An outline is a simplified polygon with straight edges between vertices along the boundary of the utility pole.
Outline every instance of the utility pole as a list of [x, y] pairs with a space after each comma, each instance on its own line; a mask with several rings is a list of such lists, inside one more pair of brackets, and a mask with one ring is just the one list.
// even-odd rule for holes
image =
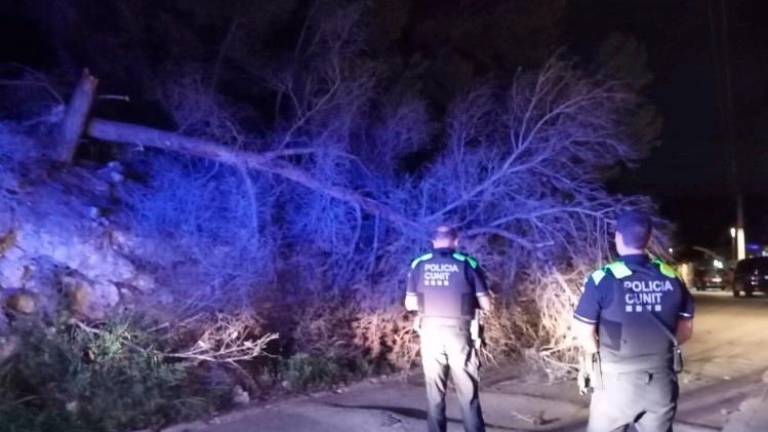
[[[741, 183], [738, 172], [738, 160], [735, 128], [733, 116], [732, 77], [729, 54], [728, 23], [728, 12], [725, 0], [709, 0], [708, 7], [713, 55], [718, 71], [718, 91], [720, 122], [725, 131], [724, 135], [729, 163], [729, 172], [731, 192], [732, 196], [735, 200], [736, 212], [736, 258], [740, 260], [746, 258], [746, 239], [744, 215], [744, 199], [741, 187]], [[719, 27], [716, 18], [715, 7], [719, 8]]]

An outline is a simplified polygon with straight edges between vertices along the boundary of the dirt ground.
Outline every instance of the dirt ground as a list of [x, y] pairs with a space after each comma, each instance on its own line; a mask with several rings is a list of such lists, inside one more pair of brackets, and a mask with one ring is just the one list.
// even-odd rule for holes
[[[765, 394], [766, 385], [760, 379], [768, 366], [768, 298], [734, 299], [728, 293], [710, 292], [697, 294], [697, 313], [694, 339], [685, 347], [686, 371], [681, 375], [682, 395], [675, 431], [719, 431], [729, 422], [729, 431], [768, 430], [768, 424], [755, 426], [761, 417], [753, 414], [757, 412], [768, 412], [768, 404], [761, 405], [760, 396]], [[168, 428], [164, 432], [348, 432], [408, 432], [425, 430], [425, 396], [420, 378], [416, 375], [410, 378], [361, 383], [340, 391], [300, 397], [268, 405], [251, 407], [204, 422], [191, 423]], [[586, 422], [588, 399], [578, 396], [574, 382], [547, 384], [543, 376], [509, 367], [485, 370], [481, 398], [489, 431], [582, 431]], [[460, 415], [455, 398], [451, 396], [448, 401], [449, 431], [461, 431]], [[738, 429], [739, 419], [749, 417], [749, 429]], [[757, 402], [745, 403], [746, 398], [758, 396]]]

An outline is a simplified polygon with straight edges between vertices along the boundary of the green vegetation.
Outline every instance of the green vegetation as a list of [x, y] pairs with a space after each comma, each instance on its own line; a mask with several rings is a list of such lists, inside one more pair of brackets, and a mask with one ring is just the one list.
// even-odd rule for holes
[[360, 379], [370, 375], [374, 369], [369, 359], [361, 357], [352, 359], [344, 358], [329, 358], [303, 353], [297, 353], [288, 358], [281, 361], [280, 375], [284, 386], [291, 390], [308, 390], [326, 388], [340, 383], [344, 383]]
[[[234, 387], [240, 386], [264, 398], [276, 393], [326, 389], [342, 383], [348, 383], [394, 367], [383, 367], [386, 362], [377, 361], [371, 349], [355, 342], [355, 331], [327, 331], [348, 327], [352, 308], [325, 307], [312, 310], [312, 320], [294, 330], [289, 343], [293, 348], [284, 350], [283, 355], [255, 358], [274, 336], [265, 333], [254, 324], [258, 319], [248, 314], [217, 314], [174, 326], [145, 318], [118, 316], [105, 323], [90, 324], [66, 318], [56, 325], [45, 327], [37, 317], [17, 317], [12, 324], [10, 336], [18, 346], [8, 358], [0, 362], [0, 432], [114, 432], [158, 427], [211, 414], [232, 404]], [[250, 357], [237, 366], [229, 359]]]
[[126, 323], [110, 323], [97, 332], [73, 325], [45, 328], [35, 324], [28, 324], [18, 331], [23, 342], [18, 352], [0, 371], [0, 416], [3, 420], [2, 430], [12, 432], [58, 431], [63, 432], [127, 430], [158, 425], [198, 415], [212, 409], [213, 397], [193, 390], [187, 364], [163, 361], [154, 351], [136, 348], [148, 340], [148, 334], [134, 329]]

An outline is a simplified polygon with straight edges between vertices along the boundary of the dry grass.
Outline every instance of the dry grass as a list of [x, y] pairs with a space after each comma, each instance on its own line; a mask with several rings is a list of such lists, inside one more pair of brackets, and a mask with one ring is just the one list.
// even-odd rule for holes
[[355, 344], [364, 347], [365, 350], [376, 363], [389, 365], [397, 369], [406, 370], [413, 366], [418, 354], [418, 337], [413, 327], [413, 316], [401, 311], [392, 309], [385, 311], [374, 311], [367, 313], [361, 313], [353, 326], [355, 334]]
[[574, 346], [569, 339], [571, 317], [577, 297], [576, 287], [580, 284], [568, 283], [566, 278], [557, 271], [547, 277], [540, 277], [521, 286], [516, 297], [498, 301], [493, 310], [485, 320], [485, 337], [489, 353], [496, 359], [521, 359], [528, 363], [539, 367], [553, 380], [567, 375], [572, 369], [575, 362]]

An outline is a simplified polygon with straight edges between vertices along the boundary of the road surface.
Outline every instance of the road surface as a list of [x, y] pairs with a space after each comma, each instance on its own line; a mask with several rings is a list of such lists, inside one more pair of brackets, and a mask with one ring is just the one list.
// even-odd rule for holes
[[682, 377], [684, 391], [678, 419], [693, 424], [713, 426], [719, 430], [723, 426], [725, 419], [724, 413], [735, 410], [747, 394], [762, 391], [761, 377], [768, 368], [768, 297], [761, 296], [752, 298], [733, 298], [729, 292], [706, 292], [696, 294], [696, 315], [694, 337], [690, 344], [685, 346], [686, 370]]
[[[724, 292], [696, 293], [697, 307], [694, 339], [685, 346], [686, 370], [681, 376], [682, 394], [676, 432], [721, 430], [728, 416], [747, 396], [761, 393], [765, 386], [760, 380], [768, 365], [768, 298], [736, 299]], [[364, 432], [425, 431], [425, 404], [423, 387], [417, 382], [400, 382], [364, 383], [341, 392], [298, 398], [266, 406], [248, 408], [216, 419], [212, 422], [201, 422], [168, 428], [166, 432]], [[544, 384], [541, 376], [513, 371], [498, 371], [492, 376], [486, 376], [481, 397], [489, 431], [582, 431], [585, 425], [587, 400], [577, 395], [574, 383]], [[455, 399], [449, 398], [450, 431], [462, 431]]]

